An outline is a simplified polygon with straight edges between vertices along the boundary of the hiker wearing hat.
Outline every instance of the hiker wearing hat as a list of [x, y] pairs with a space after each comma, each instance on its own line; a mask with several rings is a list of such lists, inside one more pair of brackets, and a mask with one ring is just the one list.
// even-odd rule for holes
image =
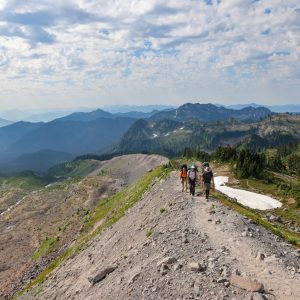
[[213, 173], [210, 167], [205, 167], [204, 172], [202, 174], [201, 179], [202, 177], [202, 182], [204, 187], [206, 199], [210, 198], [209, 197], [210, 190], [211, 186], [211, 182], [214, 190], [215, 185], [214, 180]]
[[193, 164], [188, 171], [188, 178], [190, 190], [190, 195], [194, 196], [195, 194], [195, 188], [197, 177], [197, 170], [195, 166]]

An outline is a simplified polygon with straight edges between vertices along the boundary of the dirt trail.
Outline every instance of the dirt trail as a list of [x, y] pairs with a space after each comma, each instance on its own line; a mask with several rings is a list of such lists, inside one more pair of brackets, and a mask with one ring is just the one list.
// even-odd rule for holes
[[[72, 259], [64, 263], [61, 267], [51, 274], [35, 297], [29, 294], [24, 295], [21, 299], [205, 299], [274, 299], [295, 300], [300, 298], [300, 279], [299, 250], [295, 249], [266, 230], [214, 200], [207, 201], [202, 197], [193, 197], [181, 192], [176, 171], [166, 180], [155, 184], [150, 192], [118, 222], [93, 240], [88, 248]], [[230, 276], [234, 273], [241, 273], [259, 281], [264, 285], [265, 294], [248, 292], [230, 284]], [[102, 281], [92, 284], [102, 270], [112, 265], [116, 269], [108, 275]], [[197, 273], [193, 269], [191, 263], [200, 263]], [[169, 258], [169, 262], [159, 265], [164, 258]]]

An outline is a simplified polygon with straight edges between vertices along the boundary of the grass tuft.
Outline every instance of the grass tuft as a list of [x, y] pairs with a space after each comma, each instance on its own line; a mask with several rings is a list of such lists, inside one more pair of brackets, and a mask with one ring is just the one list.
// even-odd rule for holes
[[151, 228], [147, 230], [146, 235], [148, 237], [149, 237], [154, 233], [153, 228], [152, 230]]
[[42, 242], [40, 246], [36, 251], [32, 257], [33, 260], [36, 260], [45, 255], [46, 255], [55, 250], [58, 245], [59, 241], [59, 236], [55, 236], [57, 237], [46, 238], [45, 241]]
[[255, 223], [260, 225], [271, 231], [276, 235], [283, 238], [292, 244], [296, 246], [300, 247], [300, 235], [296, 233], [290, 231], [279, 224], [274, 224], [268, 221], [264, 217], [264, 215], [254, 209], [246, 208], [237, 202], [231, 200], [226, 196], [219, 192], [214, 192], [213, 197], [217, 199], [226, 206], [231, 208], [250, 219], [254, 221]]

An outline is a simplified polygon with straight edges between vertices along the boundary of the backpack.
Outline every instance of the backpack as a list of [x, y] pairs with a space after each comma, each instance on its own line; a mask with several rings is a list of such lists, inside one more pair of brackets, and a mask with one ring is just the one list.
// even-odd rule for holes
[[204, 183], [211, 183], [211, 178], [212, 180], [213, 174], [211, 170], [208, 172], [203, 172], [202, 176]]
[[[195, 178], [191, 178], [192, 179], [197, 179], [198, 171], [196, 166], [195, 169]], [[188, 171], [188, 176], [190, 179], [191, 170], [191, 168], [189, 168]]]

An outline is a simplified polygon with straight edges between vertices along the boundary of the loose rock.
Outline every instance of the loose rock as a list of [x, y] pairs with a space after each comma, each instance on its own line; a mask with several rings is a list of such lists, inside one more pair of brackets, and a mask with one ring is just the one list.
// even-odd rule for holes
[[192, 262], [194, 263], [190, 263], [189, 266], [190, 270], [196, 272], [202, 272], [206, 270], [206, 267], [205, 266], [200, 264], [201, 263]]
[[263, 292], [264, 288], [263, 284], [258, 282], [257, 280], [252, 279], [248, 277], [244, 277], [233, 274], [232, 275], [230, 281], [230, 282], [232, 285], [245, 290], [252, 292]]
[[178, 260], [174, 257], [167, 257], [165, 258], [159, 262], [157, 263], [157, 267], [159, 268], [164, 264], [172, 264], [176, 262]]
[[160, 268], [160, 274], [162, 275], [166, 275], [170, 269], [168, 265], [166, 264], [162, 264]]
[[130, 279], [128, 283], [129, 285], [135, 282], [140, 275], [139, 271], [138, 273], [134, 274]]
[[109, 274], [113, 272], [116, 268], [115, 266], [110, 266], [108, 267], [107, 267], [99, 272], [96, 276], [92, 277], [89, 277], [88, 279], [92, 285], [101, 281]]

